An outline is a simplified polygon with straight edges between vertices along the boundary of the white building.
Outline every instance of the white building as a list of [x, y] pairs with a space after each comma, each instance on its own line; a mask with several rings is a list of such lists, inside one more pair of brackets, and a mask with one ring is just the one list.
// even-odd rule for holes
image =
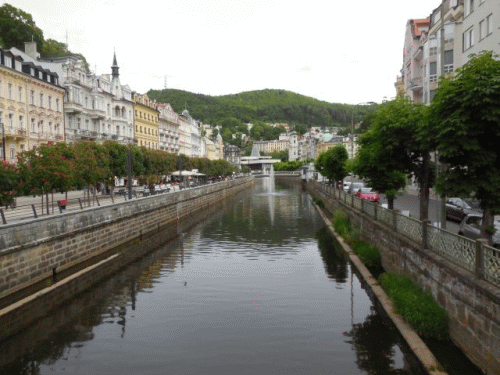
[[169, 103], [157, 103], [157, 108], [160, 114], [159, 117], [159, 148], [164, 151], [176, 154], [179, 154], [180, 147], [179, 142], [179, 129], [178, 114], [174, 112], [174, 111]]
[[423, 55], [423, 51], [422, 36], [427, 32], [429, 25], [429, 18], [424, 19], [408, 20], [406, 27], [403, 55], [403, 66], [401, 70], [404, 94], [412, 100], [419, 102], [423, 102], [423, 65], [422, 61]]

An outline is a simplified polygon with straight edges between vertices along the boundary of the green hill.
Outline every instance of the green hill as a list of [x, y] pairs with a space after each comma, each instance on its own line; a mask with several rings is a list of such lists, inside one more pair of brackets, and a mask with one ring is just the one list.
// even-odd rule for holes
[[192, 117], [212, 125], [219, 124], [226, 118], [235, 118], [246, 123], [258, 120], [267, 122], [278, 123], [283, 122], [301, 128], [309, 128], [313, 126], [351, 126], [351, 117], [354, 113], [354, 122], [360, 121], [369, 110], [371, 106], [357, 106], [345, 104], [330, 103], [284, 90], [276, 90], [268, 89], [221, 96], [211, 96], [170, 89], [164, 90], [150, 90], [147, 96], [158, 101], [170, 103], [176, 112], [181, 113], [186, 107]]

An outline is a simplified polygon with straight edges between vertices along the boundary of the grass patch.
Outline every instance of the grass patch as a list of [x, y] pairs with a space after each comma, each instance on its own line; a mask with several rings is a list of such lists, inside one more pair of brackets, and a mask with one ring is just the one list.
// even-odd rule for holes
[[382, 269], [381, 262], [381, 255], [377, 248], [360, 239], [360, 231], [356, 228], [352, 228], [349, 222], [347, 214], [341, 210], [337, 210], [334, 215], [332, 221], [335, 231], [341, 235], [345, 241], [353, 250], [364, 264], [370, 269], [376, 271]]
[[440, 340], [449, 339], [448, 330], [449, 320], [446, 311], [435, 302], [430, 292], [425, 292], [418, 287], [409, 277], [403, 276], [398, 276], [389, 273], [385, 273], [380, 276], [379, 280], [383, 288], [393, 301], [397, 311], [413, 328], [420, 336], [425, 337], [434, 338]]
[[313, 196], [313, 201], [318, 207], [323, 208], [325, 207], [324, 203], [320, 198], [314, 197]]

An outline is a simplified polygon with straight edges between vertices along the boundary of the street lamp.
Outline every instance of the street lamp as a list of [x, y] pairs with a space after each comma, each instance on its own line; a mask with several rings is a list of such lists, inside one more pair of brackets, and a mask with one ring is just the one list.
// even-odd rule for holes
[[5, 139], [4, 124], [2, 121], [0, 124], [2, 128], [2, 149], [3, 161], [7, 160], [6, 159], [5, 143]]

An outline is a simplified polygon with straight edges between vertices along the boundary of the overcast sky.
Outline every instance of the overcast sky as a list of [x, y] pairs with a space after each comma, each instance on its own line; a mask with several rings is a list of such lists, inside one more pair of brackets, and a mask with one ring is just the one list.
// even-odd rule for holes
[[262, 89], [283, 89], [330, 102], [354, 104], [371, 101], [380, 102], [395, 96], [394, 84], [402, 65], [405, 26], [408, 19], [425, 18], [440, 4], [440, 0], [186, 0], [141, 1], [112, 0], [12, 0], [8, 3], [31, 14], [45, 36], [65, 43], [67, 34], [70, 50], [83, 54], [97, 74], [110, 73], [114, 49], [116, 51], [122, 84], [128, 84], [132, 90], [143, 93], [151, 89], [163, 89], [167, 77], [167, 87], [209, 95], [222, 95]]

